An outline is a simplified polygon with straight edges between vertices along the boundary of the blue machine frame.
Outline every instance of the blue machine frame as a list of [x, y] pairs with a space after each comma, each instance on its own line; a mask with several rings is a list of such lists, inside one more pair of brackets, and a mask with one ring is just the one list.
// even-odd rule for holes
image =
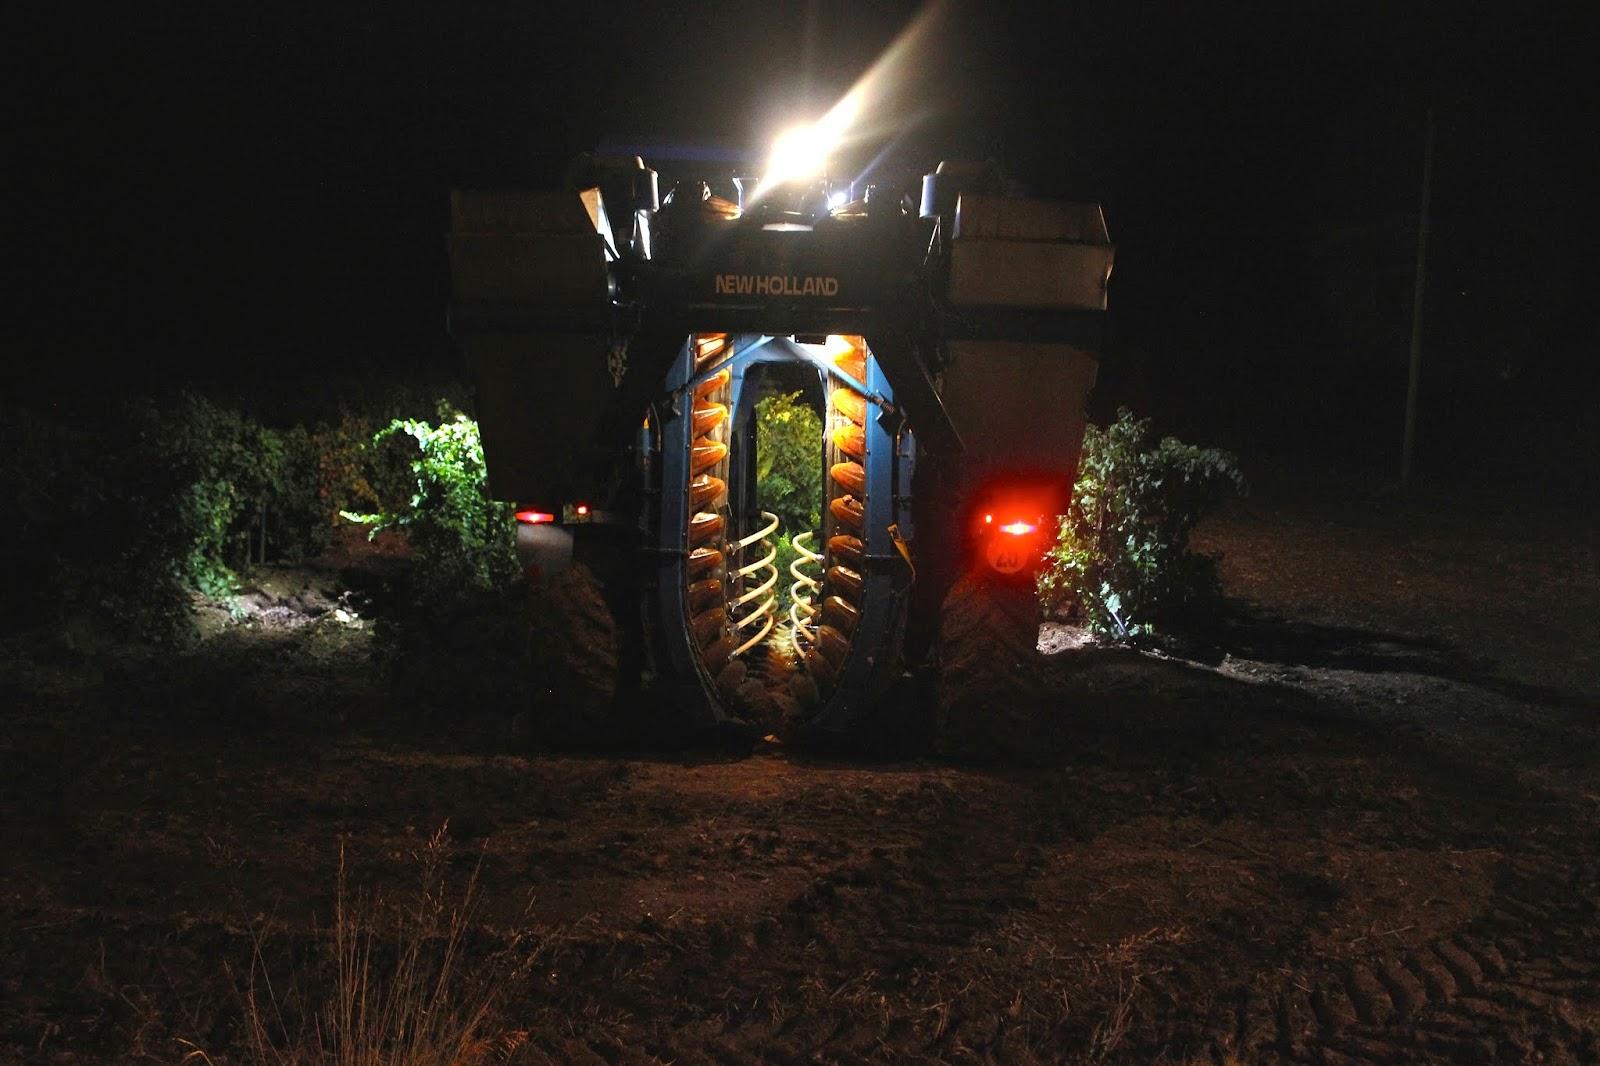
[[[755, 396], [744, 388], [752, 368], [766, 363], [798, 362], [814, 367], [824, 382], [825, 398], [836, 383], [865, 395], [876, 414], [866, 419], [864, 467], [866, 480], [863, 583], [866, 587], [863, 610], [833, 691], [811, 720], [810, 728], [827, 734], [848, 729], [869, 701], [900, 668], [898, 652], [905, 616], [908, 561], [895, 541], [913, 539], [910, 486], [916, 458], [916, 440], [895, 404], [894, 392], [867, 339], [866, 381], [857, 381], [803, 344], [770, 335], [735, 334], [729, 356], [695, 373], [692, 347], [687, 339], [678, 349], [665, 382], [667, 402], [658, 408], [661, 424], [643, 432], [659, 434], [660, 506], [642, 509], [643, 540], [655, 548], [653, 608], [659, 624], [651, 626], [659, 682], [669, 675], [682, 698], [675, 700], [704, 726], [731, 718], [713, 694], [716, 690], [691, 640], [687, 589], [689, 493], [693, 389], [722, 370], [730, 370], [730, 425], [746, 427]], [[735, 513], [726, 536], [730, 542], [747, 534], [752, 515]], [[824, 514], [823, 538], [832, 535], [832, 517]], [[751, 462], [753, 450], [742, 448], [738, 462]]]

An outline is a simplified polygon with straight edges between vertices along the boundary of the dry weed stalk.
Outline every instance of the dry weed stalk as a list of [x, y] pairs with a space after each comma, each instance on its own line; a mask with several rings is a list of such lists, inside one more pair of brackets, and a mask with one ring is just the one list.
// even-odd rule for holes
[[1107, 1012], [1096, 1024], [1090, 1036], [1089, 1055], [1096, 1061], [1103, 1061], [1118, 1049], [1127, 1035], [1134, 1019], [1134, 1004], [1146, 978], [1165, 971], [1166, 967], [1148, 963], [1143, 956], [1156, 945], [1176, 945], [1187, 941], [1188, 931], [1180, 926], [1171, 929], [1153, 928], [1143, 933], [1130, 935], [1107, 949], [1102, 965], [1115, 975], [1116, 992]]
[[[244, 994], [245, 1061], [261, 1066], [466, 1066], [508, 1058], [528, 1037], [524, 1030], [491, 1031], [491, 1016], [504, 991], [526, 975], [541, 951], [518, 933], [483, 960], [464, 957], [478, 888], [481, 858], [458, 902], [452, 903], [445, 885], [446, 825], [442, 825], [417, 855], [422, 871], [420, 890], [413, 905], [388, 904], [379, 896], [353, 897], [349, 884], [344, 845], [340, 847], [333, 926], [317, 937], [326, 947], [334, 987], [317, 994], [306, 973], [297, 974], [295, 984], [281, 997], [265, 964], [263, 937], [258, 937]], [[285, 1019], [291, 1000], [321, 1005], [302, 1013], [299, 1025], [291, 1026]], [[188, 1058], [213, 1061], [191, 1043]]]

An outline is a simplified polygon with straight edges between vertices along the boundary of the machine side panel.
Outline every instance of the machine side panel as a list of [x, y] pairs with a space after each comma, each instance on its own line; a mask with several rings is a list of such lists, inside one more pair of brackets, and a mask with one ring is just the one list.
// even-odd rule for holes
[[492, 191], [457, 189], [451, 193], [451, 232], [459, 234], [497, 235], [522, 234], [594, 234], [596, 227], [588, 207], [580, 196], [569, 192], [545, 190]]
[[494, 236], [453, 233], [448, 240], [453, 291], [458, 302], [486, 305], [580, 307], [586, 305], [604, 305], [610, 301], [605, 246], [597, 233]]
[[1100, 311], [1106, 308], [1106, 291], [1115, 255], [1099, 205], [962, 194], [956, 206], [950, 250], [950, 272], [947, 293], [950, 305], [963, 308], [994, 307], [1072, 311]]
[[954, 239], [1059, 240], [1102, 245], [1110, 244], [1102, 210], [1098, 204], [983, 195], [964, 192], [959, 198], [954, 221]]
[[576, 334], [491, 334], [471, 336], [467, 345], [467, 360], [476, 382], [476, 404], [492, 497], [550, 507], [564, 502], [574, 483], [591, 468], [597, 412], [605, 408], [615, 390], [607, 362], [607, 341], [602, 336]]
[[[587, 317], [592, 326], [611, 305], [606, 243], [598, 231], [599, 196], [538, 192], [474, 192], [458, 190], [452, 194], [452, 231], [448, 238], [453, 312], [477, 386], [477, 406], [492, 496], [551, 508], [563, 502], [577, 477], [592, 470], [596, 412], [605, 409], [615, 390], [604, 336], [567, 330]], [[542, 319], [566, 319], [566, 328], [539, 327]]]
[[1069, 474], [1076, 468], [1086, 422], [1086, 403], [1098, 372], [1098, 362], [1088, 350], [1067, 345], [1014, 341], [976, 340], [949, 342], [950, 361], [944, 372], [942, 393], [944, 405], [969, 454], [1014, 468]]
[[1008, 307], [1071, 310], [1103, 310], [1106, 305], [1106, 286], [1112, 262], [1112, 250], [1107, 246], [1069, 242], [959, 238], [952, 243], [948, 298], [955, 307]]

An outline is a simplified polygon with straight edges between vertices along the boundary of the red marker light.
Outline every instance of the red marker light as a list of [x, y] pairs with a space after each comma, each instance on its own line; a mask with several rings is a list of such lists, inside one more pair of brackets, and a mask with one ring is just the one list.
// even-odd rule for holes
[[993, 514], [985, 514], [984, 518], [985, 524], [992, 524], [993, 520]]
[[519, 510], [515, 512], [515, 517], [518, 522], [533, 525], [555, 522], [555, 516], [550, 513], [536, 511], [531, 510]]
[[1002, 532], [1015, 536], [1023, 536], [1037, 532], [1038, 525], [1018, 520], [999, 527]]
[[576, 514], [580, 516], [587, 516], [589, 513], [589, 507], [585, 504], [578, 504], [576, 508]]

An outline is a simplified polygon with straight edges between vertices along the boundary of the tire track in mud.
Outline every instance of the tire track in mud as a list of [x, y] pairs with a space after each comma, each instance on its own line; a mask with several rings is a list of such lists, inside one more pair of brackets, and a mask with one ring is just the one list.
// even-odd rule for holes
[[[992, 781], [980, 791], [929, 781], [895, 794], [872, 789], [825, 798], [807, 793], [773, 816], [782, 821], [809, 814], [808, 830], [828, 839], [851, 840], [799, 889], [744, 917], [594, 936], [579, 951], [584, 964], [570, 971], [572, 1017], [582, 1019], [569, 1041], [547, 1046], [552, 1061], [572, 1061], [585, 1041], [598, 1041], [584, 1061], [641, 1062], [639, 1048], [663, 1060], [727, 1062], [855, 1061], [873, 1057], [1072, 1062], [1094, 1051], [1095, 1027], [1117, 991], [1094, 976], [1007, 952], [1007, 937], [1034, 922], [1035, 888], [1056, 842], [1048, 812], [1013, 782]], [[1257, 955], [1242, 962], [1264, 970], [1248, 984], [1222, 982], [1200, 942], [1178, 956], [1159, 949], [1133, 1007], [1126, 1038], [1104, 1056], [1109, 1061], [1146, 1062], [1164, 1053], [1181, 1061], [1374, 1064], [1441, 1061], [1578, 1063], [1600, 1061], [1600, 866], [1588, 841], [1529, 841], [1503, 859], [1477, 916], [1450, 933], [1384, 950], [1329, 953], [1286, 943], [1279, 962]], [[1055, 976], [1072, 989], [1074, 1013], [1040, 1021], [1006, 1014], [1012, 988], [1027, 987], [1029, 996]], [[863, 839], [863, 821], [879, 819], [897, 832]]]
[[[1019, 908], [1028, 908], [1027, 886], [1042, 864], [1038, 829], [1021, 787], [1000, 781], [976, 793], [931, 781], [892, 796], [874, 792], [796, 798], [796, 811], [813, 819], [807, 828], [830, 837], [858, 833], [864, 816], [903, 828], [894, 842], [864, 840], [779, 904], [744, 918], [685, 925], [648, 922], [638, 930], [606, 933], [594, 928], [566, 940], [550, 958], [550, 970], [561, 974], [548, 1017], [562, 1019], [563, 1038], [534, 1038], [539, 1050], [552, 1061], [649, 1061], [640, 1051], [665, 1061], [771, 1062], [854, 1061], [887, 1053], [896, 1056], [990, 1041], [993, 1019], [957, 1011], [908, 1013], [906, 1005], [949, 998], [937, 989], [945, 972], [967, 971], [984, 938]], [[693, 999], [715, 989], [708, 1002]]]
[[776, 1032], [730, 1024], [711, 1045], [730, 1061], [749, 1061], [752, 1054], [774, 1061], [856, 1060], [892, 1048], [895, 1055], [948, 1048], [961, 1037], [981, 1047], [982, 1018], [969, 1018], [952, 1009], [909, 1018], [903, 1010], [905, 1002], [927, 997], [939, 974], [969, 954], [1016, 909], [1030, 906], [1026, 887], [1043, 863], [1036, 824], [1016, 825], [1020, 803], [1004, 789], [975, 796], [928, 783], [894, 803], [905, 810], [884, 812], [886, 819], [916, 817], [919, 839], [902, 847], [875, 846], [819, 877], [788, 901], [781, 918], [764, 926], [763, 954], [800, 964], [793, 975], [810, 988], [803, 1008]]
[[[1238, 990], [1205, 1022], [1204, 1052], [1218, 1063], [1232, 1060], [1367, 1064], [1437, 1061], [1583, 1063], [1600, 1061], [1600, 867], [1591, 861], [1575, 867], [1549, 856], [1536, 859], [1510, 859], [1487, 909], [1461, 932], [1410, 947], [1353, 959], [1332, 972], [1288, 974], [1271, 987]], [[1156, 1027], [1170, 1029], [1180, 1018], [1160, 1018]]]

